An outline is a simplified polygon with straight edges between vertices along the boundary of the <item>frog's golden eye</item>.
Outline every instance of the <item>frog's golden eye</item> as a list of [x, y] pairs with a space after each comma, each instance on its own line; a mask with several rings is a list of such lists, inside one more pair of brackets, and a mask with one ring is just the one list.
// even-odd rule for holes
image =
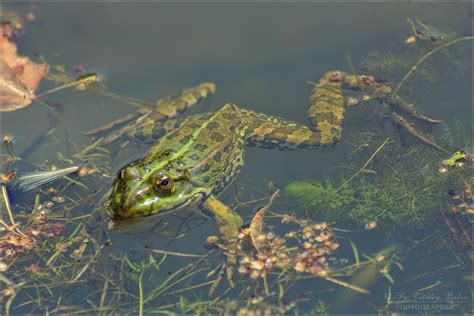
[[153, 185], [155, 190], [163, 194], [169, 194], [171, 193], [174, 186], [173, 180], [171, 178], [164, 174], [159, 174], [154, 181]]

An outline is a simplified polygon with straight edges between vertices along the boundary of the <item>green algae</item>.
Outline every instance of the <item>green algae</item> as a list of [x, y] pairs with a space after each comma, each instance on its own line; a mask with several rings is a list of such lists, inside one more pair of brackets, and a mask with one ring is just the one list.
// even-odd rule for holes
[[[297, 181], [289, 184], [285, 189], [285, 193], [290, 199], [326, 220], [331, 221], [351, 221], [364, 225], [372, 221], [395, 229], [402, 226], [406, 228], [423, 228], [432, 223], [438, 218], [439, 212], [447, 209], [448, 191], [460, 188], [469, 176], [470, 172], [469, 168], [450, 168], [444, 175], [439, 172], [440, 162], [446, 155], [418, 146], [405, 153], [394, 154], [394, 150], [389, 150], [379, 156], [377, 161], [373, 162], [372, 173], [361, 173], [347, 185], [343, 185], [350, 177], [346, 176], [338, 183], [331, 182], [330, 179]], [[398, 144], [391, 144], [392, 147], [398, 147]]]

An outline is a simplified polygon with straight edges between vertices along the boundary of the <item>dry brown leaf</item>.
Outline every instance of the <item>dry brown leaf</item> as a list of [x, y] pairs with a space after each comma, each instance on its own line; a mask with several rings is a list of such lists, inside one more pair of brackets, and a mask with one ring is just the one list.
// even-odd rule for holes
[[16, 44], [8, 40], [9, 39], [1, 35], [0, 40], [0, 111], [13, 111], [25, 107], [30, 104], [35, 97], [34, 93], [43, 77], [47, 74], [49, 69], [48, 65], [42, 64], [37, 64], [33, 62], [27, 57], [21, 57], [17, 55], [17, 48]]
[[263, 246], [258, 237], [263, 234], [264, 220], [264, 216], [266, 212], [271, 206], [276, 198], [279, 194], [279, 189], [277, 189], [272, 195], [269, 200], [266, 206], [260, 208], [254, 216], [249, 227], [251, 239], [253, 244], [257, 251], [261, 252]]
[[13, 34], [14, 34], [14, 30], [13, 26], [9, 23], [2, 23], [1, 28], [1, 36], [5, 37], [9, 39], [12, 38]]
[[2, 35], [7, 37], [10, 38], [14, 35], [20, 35], [24, 29], [24, 20], [21, 15], [20, 16], [17, 12], [10, 10], [3, 10], [1, 13]]
[[414, 36], [412, 36], [408, 38], [405, 40], [405, 43], [409, 44], [414, 43], [416, 42], [417, 38]]

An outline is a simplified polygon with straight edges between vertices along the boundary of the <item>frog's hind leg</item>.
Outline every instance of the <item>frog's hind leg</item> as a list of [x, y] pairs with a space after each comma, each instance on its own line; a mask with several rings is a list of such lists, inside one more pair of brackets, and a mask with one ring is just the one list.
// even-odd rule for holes
[[340, 80], [331, 80], [338, 72], [329, 72], [323, 76], [319, 82], [314, 88], [309, 99], [309, 104], [307, 113], [310, 123], [310, 127], [283, 119], [246, 110], [249, 123], [246, 135], [246, 144], [249, 146], [255, 146], [269, 149], [292, 150], [312, 149], [314, 148], [328, 146], [336, 142], [341, 136], [345, 109], [344, 106], [344, 98], [341, 91], [341, 84]]
[[177, 97], [167, 97], [158, 100], [154, 109], [142, 114], [132, 123], [118, 130], [111, 134], [104, 137], [102, 144], [107, 145], [124, 138], [130, 140], [147, 143], [152, 142], [171, 130], [175, 127], [176, 120], [173, 120], [188, 109], [195, 105], [208, 96], [215, 93], [215, 84], [211, 83], [202, 83], [197, 86], [189, 89], [183, 90]]

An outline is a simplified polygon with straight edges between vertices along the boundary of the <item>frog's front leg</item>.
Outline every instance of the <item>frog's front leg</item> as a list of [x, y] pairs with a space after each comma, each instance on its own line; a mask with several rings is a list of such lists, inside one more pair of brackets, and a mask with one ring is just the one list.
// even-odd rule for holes
[[203, 202], [202, 207], [206, 213], [210, 214], [220, 227], [220, 232], [224, 237], [228, 241], [234, 239], [238, 236], [239, 230], [243, 224], [243, 220], [241, 216], [231, 208], [222, 202], [213, 195], [211, 195]]
[[[234, 287], [233, 276], [233, 268], [237, 262], [237, 245], [236, 240], [243, 223], [242, 217], [231, 208], [219, 200], [214, 195], [210, 195], [202, 205], [202, 208], [213, 216], [213, 219], [217, 222], [220, 227], [220, 233], [225, 238], [226, 244], [225, 242], [226, 254], [225, 261], [222, 268], [222, 272], [225, 271], [227, 280], [232, 288]], [[211, 295], [220, 281], [221, 277], [218, 277], [210, 290]]]

